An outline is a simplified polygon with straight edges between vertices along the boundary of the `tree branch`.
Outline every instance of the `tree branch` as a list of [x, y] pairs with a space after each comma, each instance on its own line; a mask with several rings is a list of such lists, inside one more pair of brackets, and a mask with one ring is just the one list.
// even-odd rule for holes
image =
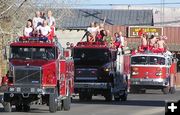
[[7, 8], [7, 9], [2, 12], [1, 11], [0, 18], [1, 18], [3, 14], [7, 12], [7, 11], [11, 9], [14, 4], [12, 4], [12, 5]]

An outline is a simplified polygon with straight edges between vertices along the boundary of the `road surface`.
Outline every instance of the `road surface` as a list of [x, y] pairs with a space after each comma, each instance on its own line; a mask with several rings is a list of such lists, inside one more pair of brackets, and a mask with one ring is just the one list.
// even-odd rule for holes
[[[31, 106], [31, 111], [29, 112], [16, 112], [14, 111], [9, 115], [52, 115], [50, 114], [55, 115], [164, 115], [165, 111], [164, 104], [165, 106], [165, 101], [175, 101], [179, 99], [180, 101], [180, 90], [179, 90], [174, 94], [168, 94], [166, 95], [162, 94], [162, 92], [158, 90], [154, 91], [153, 90], [149, 90], [146, 94], [129, 94], [128, 97], [128, 101], [124, 102], [114, 102], [116, 101], [109, 102], [105, 102], [103, 97], [99, 96], [94, 96], [92, 101], [90, 102], [79, 102], [78, 97], [73, 98], [73, 100], [70, 111], [61, 111], [54, 113], [49, 113], [48, 108], [47, 106], [39, 105], [35, 105]], [[2, 106], [0, 103], [0, 115], [8, 115], [10, 114], [2, 111], [4, 111]]]

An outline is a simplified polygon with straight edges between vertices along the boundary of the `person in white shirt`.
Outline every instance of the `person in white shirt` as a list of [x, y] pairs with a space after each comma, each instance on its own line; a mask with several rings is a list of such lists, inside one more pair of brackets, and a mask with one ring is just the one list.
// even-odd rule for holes
[[125, 39], [124, 35], [123, 37], [121, 30], [119, 33], [120, 43], [121, 41], [121, 46], [124, 47], [125, 45], [125, 41], [126, 43]]
[[42, 25], [42, 24], [44, 20], [44, 18], [43, 20], [40, 16], [40, 12], [38, 10], [35, 14], [35, 17], [33, 19], [33, 26], [35, 30], [38, 26]]
[[[93, 41], [95, 41], [95, 37], [96, 37], [98, 31], [98, 27], [97, 23], [93, 22], [91, 22], [89, 28], [88, 26], [87, 30], [90, 34], [88, 36], [88, 40], [87, 41], [95, 42]], [[92, 40], [89, 40], [90, 39]]]
[[28, 37], [32, 36], [33, 31], [32, 24], [32, 20], [30, 18], [27, 22], [26, 26], [23, 31], [23, 35], [26, 37]]
[[49, 27], [46, 20], [45, 21], [44, 19], [43, 24], [42, 26], [38, 26], [37, 29], [39, 33], [39, 35], [44, 37], [48, 37], [51, 31], [50, 25]]
[[49, 26], [51, 27], [51, 26], [55, 27], [55, 19], [52, 15], [52, 11], [49, 10], [48, 13], [47, 21]]

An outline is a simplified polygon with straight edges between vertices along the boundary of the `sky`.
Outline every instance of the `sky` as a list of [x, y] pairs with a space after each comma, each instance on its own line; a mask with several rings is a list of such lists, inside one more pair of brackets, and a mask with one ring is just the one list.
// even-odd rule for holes
[[[93, 7], [97, 8], [99, 7], [98, 4], [104, 4], [100, 6], [102, 7], [106, 7], [111, 8], [111, 6], [109, 5], [105, 5], [108, 4], [145, 4], [158, 3], [162, 3], [164, 1], [165, 5], [163, 6], [168, 7], [179, 7], [180, 9], [180, 4], [180, 0], [78, 0], [81, 1], [78, 3], [83, 4], [85, 4], [85, 6], [80, 6], [83, 7]], [[167, 3], [179, 3], [179, 4], [165, 4]], [[154, 6], [161, 6], [161, 4], [159, 5], [155, 4], [157, 5], [151, 5]]]

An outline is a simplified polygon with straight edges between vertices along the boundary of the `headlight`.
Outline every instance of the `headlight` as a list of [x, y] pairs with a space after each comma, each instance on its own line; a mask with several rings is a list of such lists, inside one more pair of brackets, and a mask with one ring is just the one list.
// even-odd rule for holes
[[159, 82], [163, 82], [163, 80], [164, 79], [160, 78], [156, 80]]
[[107, 72], [111, 70], [109, 68], [105, 68], [105, 69], [103, 70]]
[[10, 92], [14, 92], [15, 90], [15, 88], [11, 87], [9, 89]]
[[133, 71], [132, 74], [134, 76], [139, 74], [139, 72], [137, 72]]
[[103, 64], [102, 69], [106, 72], [112, 71], [111, 70], [111, 65], [112, 64], [108, 63], [104, 65]]
[[162, 74], [162, 72], [158, 72], [157, 71], [156, 76], [161, 76]]

